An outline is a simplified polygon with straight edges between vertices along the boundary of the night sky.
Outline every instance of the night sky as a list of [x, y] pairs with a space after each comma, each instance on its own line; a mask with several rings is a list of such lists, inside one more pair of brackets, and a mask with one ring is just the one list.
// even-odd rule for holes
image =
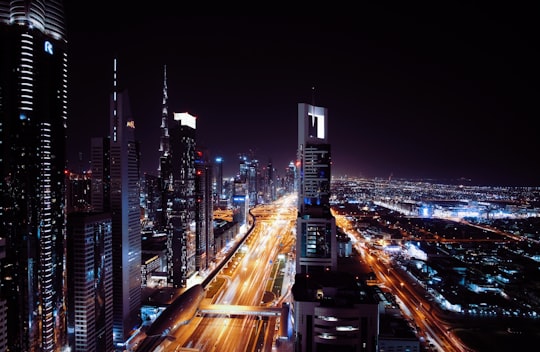
[[163, 5], [153, 8], [131, 1], [116, 1], [106, 9], [97, 2], [89, 2], [94, 8], [84, 7], [74, 2], [66, 5], [69, 45], [69, 113], [68, 128], [69, 166], [77, 171], [88, 168], [90, 137], [108, 136], [109, 100], [113, 78], [113, 59], [118, 58], [118, 83], [127, 88], [136, 125], [136, 137], [142, 145], [142, 172], [156, 174], [159, 156], [163, 71], [167, 64], [169, 112], [188, 112], [197, 117], [197, 143], [208, 148], [211, 155], [224, 157], [225, 176], [234, 176], [238, 169], [238, 154], [247, 154], [265, 167], [271, 161], [280, 175], [297, 156], [297, 103], [308, 103], [328, 108], [330, 142], [332, 146], [333, 175], [450, 181], [463, 178], [474, 184], [489, 185], [540, 186], [538, 159], [540, 148], [539, 129], [533, 119], [539, 118], [538, 43], [533, 9], [487, 6], [473, 2], [445, 7], [367, 7], [345, 11], [352, 15], [327, 17], [307, 14], [292, 16], [188, 16], [189, 11]]

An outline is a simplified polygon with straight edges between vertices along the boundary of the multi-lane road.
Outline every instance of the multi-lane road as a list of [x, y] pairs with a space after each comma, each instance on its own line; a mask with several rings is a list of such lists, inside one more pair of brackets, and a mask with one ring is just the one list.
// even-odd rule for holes
[[282, 302], [282, 296], [288, 293], [288, 287], [284, 287], [279, 297], [274, 293], [273, 300], [270, 283], [275, 275], [275, 263], [281, 260], [294, 260], [287, 255], [294, 244], [296, 214], [295, 197], [281, 199], [277, 204], [259, 206], [250, 210], [255, 218], [254, 227], [240, 247], [238, 255], [233, 256], [224, 269], [216, 275], [216, 279], [223, 283], [213, 297], [203, 299], [202, 305], [230, 305], [230, 312], [216, 314], [206, 313], [197, 315], [186, 325], [180, 327], [164, 340], [156, 351], [247, 351], [270, 351], [276, 339], [277, 325], [280, 317], [272, 317], [244, 314], [234, 307], [239, 306], [274, 306]]

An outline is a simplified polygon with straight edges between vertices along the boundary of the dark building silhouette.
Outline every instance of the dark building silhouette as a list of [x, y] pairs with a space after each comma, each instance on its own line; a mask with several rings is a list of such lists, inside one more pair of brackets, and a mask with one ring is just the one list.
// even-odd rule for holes
[[249, 211], [249, 199], [246, 182], [241, 181], [241, 177], [234, 180], [232, 187], [232, 202], [231, 202], [233, 210], [233, 220], [239, 223], [240, 227], [246, 224]]
[[68, 299], [67, 299], [69, 342], [72, 352], [113, 352], [113, 330], [112, 326], [113, 300], [112, 282], [113, 278], [112, 253], [112, 225], [110, 213], [91, 213], [76, 212], [68, 214], [67, 225], [67, 263]]
[[226, 196], [224, 192], [223, 171], [223, 165], [224, 161], [222, 157], [216, 157], [214, 160], [214, 197], [215, 205], [220, 208], [222, 207], [227, 208], [227, 201]]
[[144, 189], [144, 198], [142, 206], [145, 208], [145, 221], [146, 225], [150, 228], [159, 228], [158, 223], [157, 225], [158, 214], [161, 214], [161, 177], [146, 173], [144, 174], [142, 191]]
[[196, 232], [194, 227], [195, 217], [195, 194], [196, 122], [196, 118], [188, 113], [174, 113], [175, 125], [171, 128], [170, 145], [170, 158], [167, 158], [167, 167], [170, 173], [163, 175], [164, 187], [163, 197], [166, 208], [167, 258], [167, 280], [169, 285], [175, 288], [183, 288], [187, 286], [187, 279], [195, 273], [196, 239]]
[[111, 208], [111, 184], [110, 179], [111, 175], [110, 168], [110, 137], [93, 137], [90, 142], [91, 166], [91, 207], [94, 212], [108, 212]]
[[276, 191], [277, 193], [276, 185], [277, 187], [277, 177], [276, 171], [271, 161], [269, 161], [266, 167], [261, 170], [261, 188], [259, 193], [260, 195], [260, 201], [263, 203], [268, 203], [276, 200], [277, 196]]
[[89, 211], [91, 208], [91, 173], [87, 172], [80, 174], [66, 170], [65, 176], [66, 176], [66, 212]]
[[210, 161], [206, 148], [200, 147], [196, 148], [195, 165], [195, 223], [196, 246], [195, 271], [203, 271], [209, 268], [210, 264], [215, 258], [215, 242], [213, 230], [213, 189], [212, 185], [213, 181], [213, 173], [214, 165]]
[[68, 58], [63, 5], [61, 1], [2, 1], [0, 5], [0, 240], [3, 248], [0, 258], [0, 335], [0, 350], [19, 351], [56, 351], [66, 344], [65, 282], [63, 269], [65, 264], [65, 186]]

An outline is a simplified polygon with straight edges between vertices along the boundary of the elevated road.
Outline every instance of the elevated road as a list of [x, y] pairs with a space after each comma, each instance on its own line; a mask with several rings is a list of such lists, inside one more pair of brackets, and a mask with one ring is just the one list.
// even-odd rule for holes
[[199, 306], [205, 295], [205, 290], [201, 284], [196, 284], [188, 289], [182, 294], [165, 309], [148, 328], [145, 332], [146, 336], [136, 351], [147, 352], [154, 351], [161, 342], [176, 330], [179, 326], [188, 324], [198, 311]]
[[276, 317], [281, 315], [284, 309], [280, 307], [272, 307], [252, 306], [240, 305], [218, 304], [201, 304], [199, 310], [199, 314], [208, 314], [231, 315], [243, 315], [266, 316], [272, 316]]

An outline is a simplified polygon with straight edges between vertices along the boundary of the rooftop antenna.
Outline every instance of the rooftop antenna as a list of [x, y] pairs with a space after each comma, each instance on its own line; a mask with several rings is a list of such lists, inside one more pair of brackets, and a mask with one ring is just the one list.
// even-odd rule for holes
[[118, 93], [117, 70], [117, 58], [115, 57], [113, 61], [113, 104], [114, 106], [113, 113], [112, 136], [112, 140], [116, 143], [118, 138], [119, 122], [117, 114], [118, 108], [118, 102], [117, 97]]
[[312, 105], [315, 106], [315, 86], [312, 86]]

